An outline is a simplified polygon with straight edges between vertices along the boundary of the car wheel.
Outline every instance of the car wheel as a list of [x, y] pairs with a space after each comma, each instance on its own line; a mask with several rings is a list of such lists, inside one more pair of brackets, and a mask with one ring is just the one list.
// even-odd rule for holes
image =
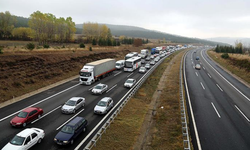
[[71, 144], [75, 143], [74, 142], [73, 138], [71, 141]]
[[82, 106], [83, 106], [84, 108], [85, 104], [84, 102]]
[[23, 123], [23, 127], [26, 127], [26, 123]]
[[83, 132], [87, 131], [86, 130], [86, 127], [84, 127]]
[[75, 108], [73, 111], [73, 114], [75, 114]]
[[41, 117], [40, 113], [38, 116], [38, 119], [42, 118]]
[[40, 137], [37, 143], [40, 144], [42, 140]]

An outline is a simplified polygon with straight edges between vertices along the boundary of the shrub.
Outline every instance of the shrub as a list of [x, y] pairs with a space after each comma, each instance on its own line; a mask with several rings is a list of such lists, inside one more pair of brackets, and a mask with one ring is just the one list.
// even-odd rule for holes
[[92, 47], [89, 47], [89, 51], [92, 51]]
[[65, 48], [64, 44], [62, 47], [63, 48]]
[[27, 49], [32, 50], [36, 47], [35, 46], [33, 43], [28, 43], [26, 46]]
[[0, 54], [3, 54], [2, 47], [0, 47]]
[[84, 43], [81, 43], [80, 46], [80, 48], [85, 48], [85, 47]]
[[47, 44], [44, 44], [43, 46], [44, 48], [48, 48], [51, 47]]
[[228, 53], [224, 53], [220, 56], [223, 58], [226, 59], [230, 58], [229, 57]]

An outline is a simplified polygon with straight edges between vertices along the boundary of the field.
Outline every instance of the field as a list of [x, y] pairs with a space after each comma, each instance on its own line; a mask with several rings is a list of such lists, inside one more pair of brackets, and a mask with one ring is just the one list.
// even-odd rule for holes
[[[93, 150], [114, 149], [118, 150], [139, 149], [163, 149], [161, 150], [183, 149], [183, 143], [180, 111], [179, 94], [179, 67], [181, 58], [184, 52], [173, 55], [165, 60], [151, 75], [137, 92], [130, 100], [122, 111], [111, 125], [101, 139], [93, 149]], [[161, 94], [158, 98], [158, 90], [162, 91]]]
[[[225, 59], [221, 58], [221, 54], [223, 53], [217, 53], [213, 51], [208, 51], [209, 56], [215, 61], [218, 63], [227, 70], [238, 77], [242, 79], [242, 80], [250, 85], [250, 72], [245, 68], [241, 68], [240, 66], [236, 65], [233, 64], [231, 59]], [[250, 57], [249, 55], [235, 54], [229, 54], [229, 57], [237, 61], [237, 60], [241, 60], [245, 59], [249, 61], [247, 62], [250, 62]], [[250, 70], [250, 68], [247, 69]]]

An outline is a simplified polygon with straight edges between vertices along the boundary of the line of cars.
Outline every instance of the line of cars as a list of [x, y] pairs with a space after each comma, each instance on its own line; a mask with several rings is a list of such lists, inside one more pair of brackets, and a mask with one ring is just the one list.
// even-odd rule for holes
[[[41, 143], [42, 139], [46, 136], [44, 130], [36, 128], [27, 128], [17, 134], [9, 143], [3, 147], [3, 150], [16, 149], [29, 149], [37, 143]], [[58, 144], [58, 145], [62, 145], [73, 144], [75, 139], [81, 132], [85, 132], [87, 127], [88, 122], [84, 117], [77, 116], [72, 120], [61, 128], [61, 129], [54, 138], [54, 142]], [[42, 117], [43, 113], [43, 109], [36, 107], [28, 107], [23, 110], [16, 115], [10, 122], [11, 126], [16, 127], [25, 127], [33, 121], [38, 120]], [[81, 97], [73, 97], [66, 101], [65, 103], [61, 108], [61, 112], [64, 114], [73, 114], [79, 109], [85, 106], [85, 102], [86, 102], [85, 98]], [[97, 104], [94, 108], [94, 114], [106, 114], [114, 105], [113, 99], [110, 97], [103, 97]], [[102, 94], [108, 90], [108, 85], [100, 83], [93, 87], [94, 88], [90, 91], [94, 94]], [[133, 87], [136, 83], [136, 79], [129, 78], [124, 82], [124, 87], [129, 88]], [[139, 72], [144, 73], [151, 67], [148, 62], [144, 67], [140, 67]], [[160, 59], [160, 55], [155, 55], [153, 60], [148, 56], [145, 60], [150, 60], [154, 62]], [[120, 61], [115, 65], [121, 69], [124, 65], [125, 61]]]

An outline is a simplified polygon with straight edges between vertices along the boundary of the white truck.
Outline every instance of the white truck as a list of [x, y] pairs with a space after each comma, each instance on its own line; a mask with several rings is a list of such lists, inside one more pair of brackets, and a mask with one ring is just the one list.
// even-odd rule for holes
[[105, 77], [109, 75], [115, 70], [116, 70], [115, 65], [116, 62], [115, 59], [104, 59], [96, 61], [89, 63], [88, 63], [85, 65], [83, 67], [80, 71], [79, 73], [80, 75], [80, 79], [79, 77], [80, 84], [90, 85], [96, 81], [96, 80], [100, 80], [100, 79]]
[[149, 54], [149, 53], [148, 49], [142, 49], [141, 52], [141, 56], [142, 58], [146, 58]]

